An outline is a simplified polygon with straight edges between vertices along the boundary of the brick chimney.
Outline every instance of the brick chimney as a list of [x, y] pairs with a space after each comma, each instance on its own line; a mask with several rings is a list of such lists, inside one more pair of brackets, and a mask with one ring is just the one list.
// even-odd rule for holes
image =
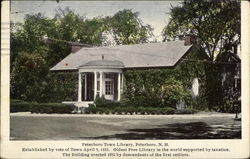
[[78, 42], [70, 42], [69, 44], [71, 47], [71, 52], [74, 53], [75, 53], [80, 50], [83, 46], [84, 45]]
[[71, 47], [71, 51], [72, 53], [76, 53], [78, 51], [82, 48], [82, 46], [72, 45]]
[[191, 45], [195, 43], [196, 39], [195, 35], [187, 34], [186, 36], [185, 34], [184, 42], [185, 40], [184, 45], [187, 46]]

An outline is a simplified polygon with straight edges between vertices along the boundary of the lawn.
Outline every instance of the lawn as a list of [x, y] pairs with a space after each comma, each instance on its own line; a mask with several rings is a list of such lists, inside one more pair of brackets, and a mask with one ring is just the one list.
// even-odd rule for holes
[[234, 114], [210, 115], [201, 115], [197, 114], [193, 115], [118, 115], [57, 115], [40, 115], [36, 114], [30, 115], [18, 115], [14, 113], [10, 118], [10, 134], [11, 140], [69, 140], [92, 139], [241, 139], [241, 121], [234, 121]]

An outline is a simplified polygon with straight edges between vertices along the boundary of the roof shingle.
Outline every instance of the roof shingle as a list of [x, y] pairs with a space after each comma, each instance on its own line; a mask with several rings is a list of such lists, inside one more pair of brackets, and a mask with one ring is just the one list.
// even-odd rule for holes
[[51, 70], [76, 70], [80, 66], [85, 64], [90, 61], [99, 60], [104, 56], [105, 60], [117, 60], [123, 62], [125, 68], [134, 68], [157, 67], [167, 67], [174, 66], [185, 53], [189, 50], [191, 46], [185, 46], [183, 41], [170, 41], [172, 42], [156, 43], [150, 43], [130, 45], [104, 46], [106, 47], [81, 48], [78, 52], [69, 54], [69, 55], [53, 67]]

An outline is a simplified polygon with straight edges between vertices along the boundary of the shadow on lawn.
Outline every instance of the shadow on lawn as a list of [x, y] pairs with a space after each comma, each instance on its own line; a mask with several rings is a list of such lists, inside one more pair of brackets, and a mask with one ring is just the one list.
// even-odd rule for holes
[[240, 139], [241, 137], [241, 128], [235, 128], [235, 125], [215, 125], [215, 127], [211, 127], [207, 124], [203, 122], [193, 122], [191, 123], [180, 123], [161, 125], [157, 127], [159, 128], [145, 129], [130, 129], [128, 133], [119, 134], [89, 138], [83, 138], [86, 139], [116, 139], [131, 140], [138, 139], [136, 140], [145, 139]]

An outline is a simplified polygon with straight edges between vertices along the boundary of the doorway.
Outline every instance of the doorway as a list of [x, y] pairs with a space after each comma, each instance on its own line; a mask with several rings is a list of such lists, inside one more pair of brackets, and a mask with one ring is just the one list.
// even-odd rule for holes
[[105, 99], [110, 100], [114, 100], [114, 74], [109, 73], [105, 73], [105, 76], [103, 88], [105, 97]]

